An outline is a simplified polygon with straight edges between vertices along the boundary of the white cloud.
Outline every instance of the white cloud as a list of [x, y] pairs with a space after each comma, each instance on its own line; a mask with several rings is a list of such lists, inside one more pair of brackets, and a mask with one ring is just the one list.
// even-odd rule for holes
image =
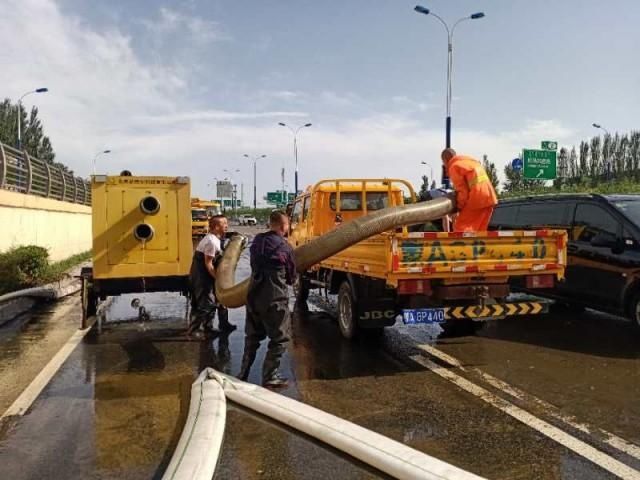
[[135, 123], [142, 125], [175, 125], [186, 122], [196, 122], [209, 121], [213, 122], [220, 121], [246, 120], [267, 119], [278, 119], [292, 117], [306, 117], [309, 115], [303, 112], [287, 111], [247, 112], [235, 112], [212, 110], [206, 110], [204, 111], [188, 111], [158, 115], [145, 115], [133, 116], [132, 119]]
[[548, 119], [546, 120], [528, 120], [525, 126], [521, 129], [505, 133], [506, 138], [513, 140], [524, 142], [524, 146], [530, 146], [534, 147], [542, 140], [564, 141], [572, 138], [577, 134], [576, 130], [564, 126], [557, 120]]
[[160, 7], [157, 18], [151, 19], [145, 19], [141, 20], [142, 25], [150, 32], [160, 37], [164, 37], [169, 34], [188, 33], [195, 42], [203, 45], [214, 41], [227, 40], [231, 38], [223, 32], [220, 23], [193, 16], [165, 7]]

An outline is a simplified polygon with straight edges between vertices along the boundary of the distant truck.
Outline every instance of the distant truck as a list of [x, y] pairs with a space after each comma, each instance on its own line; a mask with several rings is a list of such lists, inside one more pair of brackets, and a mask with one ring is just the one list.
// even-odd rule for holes
[[[400, 314], [405, 323], [440, 323], [445, 330], [457, 333], [472, 331], [479, 321], [521, 315], [538, 314], [548, 310], [548, 303], [537, 301], [510, 301], [509, 280], [519, 276], [531, 289], [549, 288], [563, 278], [566, 262], [567, 233], [563, 230], [513, 231], [456, 233], [443, 232], [437, 223], [396, 229], [360, 242], [325, 260], [300, 275], [296, 287], [297, 301], [304, 306], [310, 289], [321, 289], [327, 294], [337, 294], [338, 323], [343, 337], [352, 338], [362, 329], [380, 330], [395, 323]], [[336, 179], [321, 181], [296, 199], [290, 215], [291, 228], [288, 241], [295, 248], [356, 218], [387, 207], [402, 205], [406, 198], [415, 203], [416, 196], [412, 186], [404, 180], [382, 179]]]
[[221, 207], [219, 202], [205, 200], [197, 198], [191, 198], [192, 236], [193, 238], [202, 237], [208, 233], [208, 221], [210, 217], [221, 213]]

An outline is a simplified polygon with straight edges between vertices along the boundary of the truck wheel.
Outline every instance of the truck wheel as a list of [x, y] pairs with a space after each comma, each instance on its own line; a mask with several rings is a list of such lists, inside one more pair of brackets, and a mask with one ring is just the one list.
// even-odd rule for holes
[[88, 327], [88, 319], [91, 317], [96, 315], [97, 311], [97, 305], [98, 301], [97, 297], [93, 291], [89, 279], [83, 277], [82, 280], [82, 328]]
[[298, 275], [294, 283], [293, 288], [295, 296], [295, 309], [304, 311], [308, 310], [308, 300], [310, 289], [310, 285], [308, 279], [304, 278], [302, 275]]
[[344, 338], [351, 339], [357, 334], [357, 327], [355, 315], [355, 300], [350, 282], [344, 280], [339, 288], [338, 297], [338, 322], [340, 330]]

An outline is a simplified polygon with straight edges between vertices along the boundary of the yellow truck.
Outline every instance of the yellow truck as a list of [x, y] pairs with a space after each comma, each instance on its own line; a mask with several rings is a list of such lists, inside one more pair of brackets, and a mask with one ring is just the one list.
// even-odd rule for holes
[[192, 237], [202, 237], [208, 233], [208, 221], [210, 217], [221, 213], [220, 203], [212, 201], [205, 200], [198, 198], [191, 198], [191, 205], [192, 229]]
[[[547, 312], [548, 305], [541, 301], [510, 300], [510, 281], [522, 281], [530, 288], [549, 288], [563, 278], [566, 262], [567, 234], [563, 230], [464, 232], [443, 232], [436, 223], [399, 228], [358, 243], [323, 261], [300, 275], [296, 288], [298, 306], [304, 308], [310, 289], [320, 289], [326, 294], [337, 295], [338, 324], [344, 337], [353, 338], [360, 329], [380, 330], [395, 323], [399, 315], [406, 324], [440, 323], [444, 329], [459, 333], [473, 330], [479, 321]], [[410, 182], [396, 179], [333, 179], [320, 181], [297, 198], [290, 212], [291, 230], [288, 240], [294, 248], [351, 220], [376, 210], [417, 201]]]

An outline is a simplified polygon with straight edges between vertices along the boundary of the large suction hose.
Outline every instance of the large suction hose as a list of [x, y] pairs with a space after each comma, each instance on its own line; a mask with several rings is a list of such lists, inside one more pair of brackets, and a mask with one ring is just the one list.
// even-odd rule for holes
[[[310, 267], [331, 256], [361, 241], [376, 235], [402, 226], [423, 223], [441, 218], [455, 210], [455, 200], [451, 197], [444, 197], [425, 202], [387, 208], [345, 223], [334, 230], [314, 239], [295, 249], [296, 268], [300, 272], [306, 271]], [[248, 279], [238, 284], [234, 284], [236, 267], [245, 242], [244, 237], [238, 236], [232, 239], [227, 247], [223, 258], [216, 271], [216, 299], [228, 308], [236, 308], [245, 305], [249, 283]]]

